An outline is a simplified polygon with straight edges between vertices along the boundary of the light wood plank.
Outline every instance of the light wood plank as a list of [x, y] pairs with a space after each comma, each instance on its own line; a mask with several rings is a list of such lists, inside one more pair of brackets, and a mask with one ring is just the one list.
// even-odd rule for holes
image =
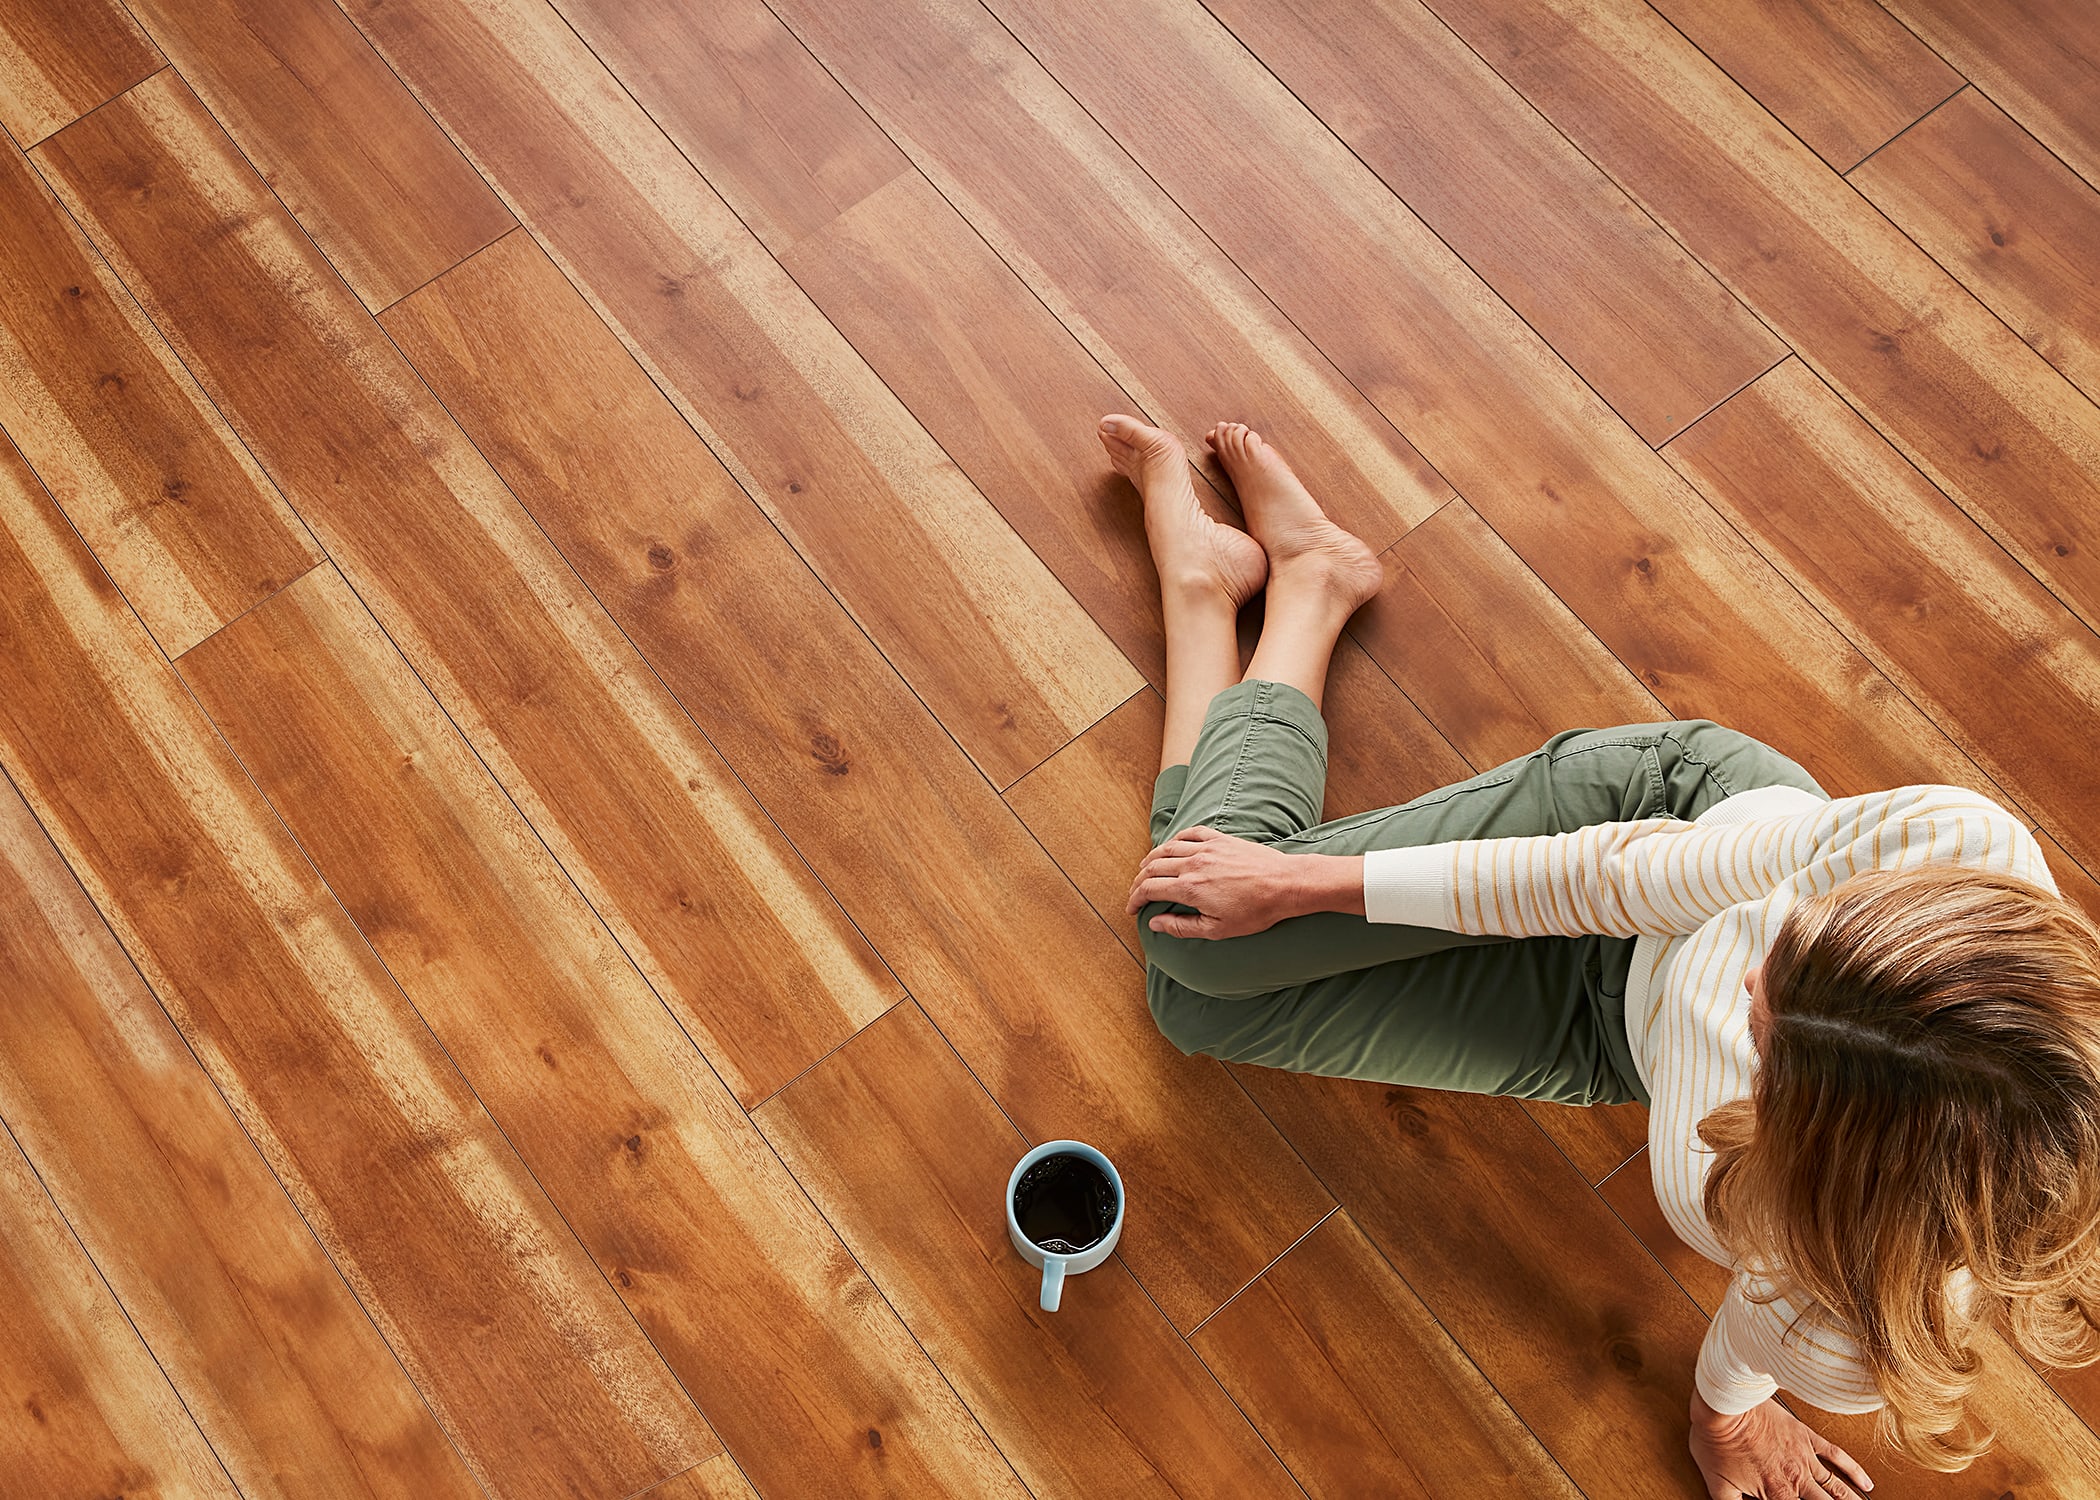
[[319, 561], [320, 551], [115, 276], [93, 251], [23, 155], [0, 150], [0, 351], [0, 420], [169, 656], [179, 653]]
[[544, 0], [443, 0], [415, 11], [356, 0], [348, 7], [374, 37], [729, 466], [994, 782], [1003, 787], [1137, 688], [1137, 674], [1017, 536]]
[[[933, 25], [870, 0], [866, 3], [775, 7], [842, 85], [1142, 408], [1186, 437], [1197, 438], [1220, 418], [1247, 420], [1285, 447], [1344, 523], [1381, 548], [1449, 496], [1449, 487], [991, 17], [977, 6], [942, 0]], [[681, 89], [639, 87], [638, 95], [734, 206], [762, 219], [767, 187], [738, 169], [745, 146], [718, 146]], [[676, 8], [676, 0], [648, 0], [644, 5], [591, 6], [590, 37], [646, 26], [647, 17]], [[728, 0], [708, 13], [736, 17], [709, 25], [764, 28], [757, 0]], [[843, 119], [845, 105], [815, 88], [808, 108]], [[862, 343], [861, 322], [842, 311], [837, 320], [848, 337]], [[985, 251], [962, 244], [952, 251], [982, 262]], [[1000, 279], [986, 266], [971, 280]]]
[[1963, 86], [1964, 79], [1873, 0], [1653, 0], [1658, 11], [1837, 172], [1846, 172]]
[[240, 1120], [483, 1484], [512, 1494], [628, 1493], [719, 1451], [719, 1444], [298, 848], [10, 446], [0, 447], [0, 674], [0, 760]]
[[741, 1099], [762, 1099], [894, 1001], [898, 987], [843, 913], [476, 451], [179, 80], [165, 73], [38, 148], [75, 208], [243, 438], [316, 531], [338, 564]]
[[2100, 114], [2091, 105], [2100, 94], [2100, 10], [2083, 0], [1886, 0], [1886, 7], [2090, 183], [2100, 188]]
[[[775, 1494], [1017, 1495], [1005, 1464], [843, 1247], [338, 574], [323, 568], [243, 618], [184, 659], [183, 674], [316, 866], [676, 1375], [757, 1485]], [[879, 1453], [864, 1438], [872, 1429], [885, 1434]]]
[[10, 1496], [147, 1495], [173, 1500], [235, 1500], [239, 1496], [154, 1360], [71, 1233], [12, 1137], [0, 1129], [0, 1305], [7, 1308], [7, 1337], [0, 1341], [0, 1470]]
[[2092, 726], [2100, 712], [2100, 638], [2036, 581], [1798, 361], [1790, 361], [1699, 423], [1669, 447], [1671, 460], [1747, 530], [1820, 608], [1999, 783], [2090, 868], [2100, 868], [2100, 792], [2089, 774]]
[[[1069, 1281], [1056, 1314], [1038, 1308], [1041, 1273], [1018, 1257], [1007, 1240], [1001, 1204], [1010, 1170], [1029, 1146], [918, 1008], [905, 1003], [757, 1111], [758, 1122], [1036, 1495], [1296, 1496], [1298, 1488], [1118, 1258]], [[1201, 1187], [1200, 1181], [1128, 1194], [1122, 1241], [1136, 1245]]]
[[458, 1500], [481, 1493], [368, 1318], [15, 791], [0, 784], [0, 991], [0, 1109], [222, 1464], [249, 1497], [407, 1497]]
[[730, 1455], [726, 1453], [667, 1480], [631, 1500], [759, 1500], [758, 1492], [753, 1489]]
[[1581, 1493], [1343, 1210], [1332, 1215], [1192, 1336], [1198, 1351], [1316, 1500], [1372, 1495], [1429, 1499], [1466, 1492], [1575, 1497]]
[[[2100, 410], [1806, 148], [1771, 123], [1769, 116], [1642, 0], [1428, 0], [1429, 4], [1777, 330], [1807, 362], [1931, 479], [2092, 624], [2100, 624]], [[1527, 45], [1521, 37], [1556, 36], [1553, 47]]]
[[1785, 347], [1612, 183], [1430, 13], [1408, 0], [1345, 7], [1297, 0], [1220, 0], [1210, 10], [1619, 413], [1650, 444], [1661, 443], [1782, 357]]
[[626, 630], [696, 716], [1020, 1128], [1038, 1140], [1086, 1128], [1143, 1192], [1210, 1171], [1220, 1191], [1133, 1249], [1129, 1264], [1180, 1328], [1193, 1325], [1290, 1243], [1330, 1202], [1217, 1065], [1182, 1057], [1157, 1032], [1144, 1006], [1138, 972], [1037, 843], [736, 486], [545, 256], [521, 238], [499, 244], [388, 315], [389, 327]]
[[1852, 183], [2087, 395], [2100, 398], [2100, 193], [2042, 147], [1988, 98], [1972, 89], [1962, 93], [1852, 173]]
[[130, 0], [131, 9], [368, 307], [382, 308], [502, 234], [516, 221], [331, 0]]
[[8, 0], [0, 9], [0, 124], [24, 149], [152, 73], [165, 62], [119, 0]]

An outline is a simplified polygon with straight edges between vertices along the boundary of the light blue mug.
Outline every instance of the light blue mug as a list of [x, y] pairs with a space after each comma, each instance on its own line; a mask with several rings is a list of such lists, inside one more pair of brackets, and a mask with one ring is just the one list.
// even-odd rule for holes
[[[1043, 1143], [1026, 1153], [1012, 1170], [1005, 1192], [1005, 1217], [1010, 1240], [1025, 1261], [1043, 1270], [1040, 1304], [1045, 1311], [1058, 1311], [1066, 1275], [1088, 1272], [1106, 1261], [1116, 1247], [1124, 1221], [1126, 1198], [1123, 1182], [1115, 1166], [1099, 1150], [1079, 1141], [1061, 1140]], [[1095, 1165], [1106, 1175], [1117, 1197], [1114, 1223], [1100, 1241], [1081, 1252], [1070, 1254], [1047, 1252], [1026, 1238], [1015, 1215], [1015, 1195], [1024, 1174], [1043, 1158], [1062, 1154], [1077, 1156]]]

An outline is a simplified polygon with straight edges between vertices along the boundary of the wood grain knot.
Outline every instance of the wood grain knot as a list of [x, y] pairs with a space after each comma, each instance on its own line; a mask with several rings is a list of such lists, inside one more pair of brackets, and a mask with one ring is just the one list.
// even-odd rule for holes
[[1645, 1360], [1638, 1346], [1632, 1338], [1621, 1335], [1609, 1339], [1605, 1347], [1607, 1358], [1612, 1366], [1620, 1375], [1630, 1378], [1638, 1376], [1644, 1368]]
[[676, 555], [667, 545], [660, 543], [653, 543], [647, 550], [646, 557], [650, 567], [657, 571], [665, 571], [675, 567]]
[[878, 1429], [870, 1428], [867, 1432], [868, 1443], [871, 1449], [880, 1450], [883, 1445], [883, 1438]]
[[811, 754], [825, 774], [835, 776], [844, 776], [850, 771], [850, 761], [838, 739], [828, 733], [818, 732], [811, 736]]

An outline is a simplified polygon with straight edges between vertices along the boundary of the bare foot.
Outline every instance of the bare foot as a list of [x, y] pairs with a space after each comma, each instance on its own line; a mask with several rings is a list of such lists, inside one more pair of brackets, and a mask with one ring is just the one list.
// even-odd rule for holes
[[1244, 532], [1218, 522], [1205, 513], [1196, 497], [1183, 445], [1171, 434], [1124, 414], [1103, 417], [1098, 431], [1113, 467], [1132, 482], [1143, 498], [1146, 533], [1164, 589], [1223, 593], [1236, 610], [1264, 586], [1269, 564], [1262, 547]]
[[1244, 424], [1223, 421], [1206, 434], [1206, 442], [1218, 456], [1233, 483], [1250, 532], [1268, 555], [1274, 584], [1297, 580], [1340, 598], [1352, 610], [1375, 596], [1383, 582], [1383, 566], [1367, 544], [1332, 521], [1274, 448]]

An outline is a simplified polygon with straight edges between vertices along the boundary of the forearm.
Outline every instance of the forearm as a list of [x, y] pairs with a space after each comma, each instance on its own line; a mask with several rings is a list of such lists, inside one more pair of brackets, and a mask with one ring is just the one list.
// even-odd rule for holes
[[1298, 915], [1331, 911], [1361, 915], [1365, 914], [1363, 856], [1335, 856], [1315, 854], [1293, 854], [1290, 860], [1291, 888], [1287, 895], [1289, 914]]

